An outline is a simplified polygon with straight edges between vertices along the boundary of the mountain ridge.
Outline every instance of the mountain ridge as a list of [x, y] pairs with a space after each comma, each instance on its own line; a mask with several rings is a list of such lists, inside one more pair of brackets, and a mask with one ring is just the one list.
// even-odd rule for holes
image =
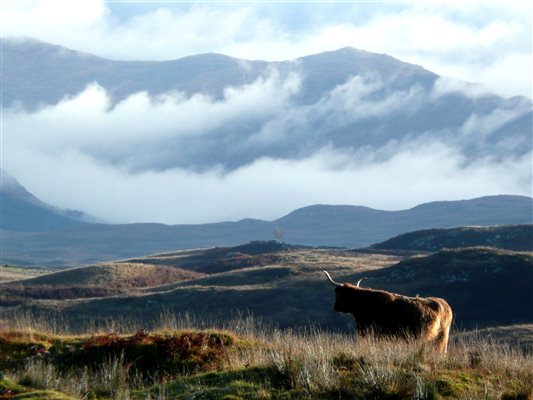
[[46, 205], [39, 207], [2, 190], [2, 222], [1, 220], [2, 263], [55, 266], [81, 265], [183, 249], [238, 245], [255, 240], [272, 240], [277, 230], [283, 241], [300, 245], [358, 248], [381, 242], [399, 234], [423, 229], [473, 225], [528, 224], [532, 223], [533, 198], [514, 195], [488, 196], [469, 200], [426, 203], [406, 210], [394, 211], [382, 211], [363, 206], [352, 206], [314, 205], [301, 208], [272, 221], [249, 219], [203, 224], [168, 225], [155, 223], [115, 224], [85, 223], [69, 217], [65, 212]]
[[[4, 58], [4, 77], [2, 81], [4, 88], [3, 102], [9, 107], [15, 99], [18, 104], [26, 104], [31, 111], [43, 104], [55, 104], [64, 99], [65, 95], [75, 95], [85, 89], [88, 84], [96, 81], [111, 93], [115, 102], [137, 92], [146, 91], [153, 95], [161, 94], [173, 90], [184, 91], [188, 96], [201, 92], [221, 98], [225, 87], [249, 84], [271, 72], [264, 69], [269, 65], [286, 72], [299, 64], [311, 68], [306, 75], [312, 81], [309, 92], [300, 97], [311, 96], [314, 100], [327, 88], [343, 83], [348, 78], [366, 69], [378, 59], [382, 60], [381, 66], [387, 74], [400, 69], [407, 73], [411, 68], [417, 74], [421, 74], [436, 80], [437, 75], [417, 65], [403, 62], [389, 55], [373, 53], [349, 47], [282, 61], [248, 60], [214, 52], [194, 54], [174, 59], [162, 60], [119, 60], [111, 59], [30, 38], [2, 38]], [[52, 94], [53, 100], [43, 98], [46, 92], [40, 89], [44, 81], [48, 81], [44, 87], [52, 92], [57, 84], [67, 85], [67, 92]], [[316, 82], [323, 80], [324, 70], [316, 72], [313, 69], [317, 63], [328, 70], [329, 81], [321, 88]], [[35, 80], [35, 77], [26, 73], [35, 64], [39, 66], [43, 79]], [[37, 99], [26, 97], [26, 89], [38, 94]], [[31, 59], [36, 53], [40, 57], [29, 65], [27, 59]], [[216, 69], [217, 76], [212, 78], [211, 73]], [[339, 65], [339, 56], [345, 61]], [[20, 75], [24, 76], [24, 80], [16, 78]], [[196, 84], [201, 90], [194, 90]], [[189, 74], [185, 79], [180, 75]]]
[[93, 218], [77, 210], [66, 210], [55, 207], [44, 202], [31, 193], [12, 176], [5, 171], [1, 169], [2, 179], [0, 185], [0, 194], [2, 206], [0, 210], [0, 227], [3, 231], [8, 230], [22, 232], [34, 232], [54, 230], [69, 228], [82, 225], [82, 220], [90, 220]]
[[[300, 218], [308, 218], [321, 217], [325, 215], [329, 218], [337, 218], [344, 219], [348, 215], [355, 217], [372, 215], [397, 214], [406, 214], [416, 211], [433, 211], [437, 209], [444, 211], [458, 207], [462, 207], [469, 211], [485, 206], [489, 206], [495, 201], [508, 203], [508, 207], [514, 206], [516, 201], [520, 199], [524, 200], [528, 199], [532, 200], [530, 217], [533, 224], [533, 197], [518, 195], [509, 195], [501, 194], [483, 196], [469, 199], [432, 201], [419, 204], [409, 208], [394, 210], [385, 210], [362, 205], [338, 204], [329, 204], [319, 203], [297, 208], [277, 218], [270, 220], [254, 218], [244, 218], [237, 220], [227, 220], [205, 223], [171, 224], [151, 222], [115, 223], [110, 224], [87, 217], [85, 222], [97, 225], [113, 225], [118, 226], [123, 225], [164, 226], [168, 227], [177, 226], [183, 227], [188, 226], [227, 224], [260, 224], [264, 223], [277, 224], [283, 224], [290, 223]], [[82, 215], [87, 215], [81, 211], [73, 210], [64, 210], [48, 204], [39, 199], [31, 193], [12, 176], [2, 169], [3, 180], [0, 186], [0, 192], [3, 196], [10, 194], [21, 200], [60, 216], [75, 219], [79, 222], [82, 217], [73, 218], [70, 213]], [[6, 230], [19, 231], [16, 226], [7, 228], [1, 227]], [[10, 210], [8, 206], [3, 215], [9, 214]]]
[[[397, 145], [414, 140], [443, 141], [471, 162], [521, 156], [532, 150], [531, 127], [533, 116], [531, 99], [524, 97], [504, 98], [486, 91], [471, 97], [463, 82], [450, 88], [439, 84], [440, 76], [417, 65], [404, 62], [388, 55], [347, 48], [310, 55], [287, 61], [244, 60], [214, 53], [195, 55], [167, 61], [118, 61], [84, 55], [42, 42], [23, 43], [3, 39], [2, 106], [8, 109], [7, 115], [22, 111], [31, 113], [73, 98], [95, 82], [104, 89], [111, 102], [111, 109], [105, 112], [104, 118], [113, 112], [113, 106], [139, 92], [156, 99], [164, 95], [175, 96], [177, 109], [198, 94], [202, 95], [207, 107], [231, 104], [234, 99], [256, 89], [262, 93], [260, 103], [270, 104], [270, 97], [282, 93], [269, 112], [238, 113], [223, 123], [197, 129], [204, 140], [197, 140], [197, 135], [169, 135], [154, 147], [159, 150], [158, 157], [144, 157], [135, 150], [130, 150], [121, 156], [101, 150], [87, 149], [88, 155], [104, 162], [125, 163], [139, 170], [166, 170], [177, 168], [200, 171], [221, 167], [231, 171], [250, 164], [259, 158], [280, 159], [304, 159], [317, 154], [325, 148], [342, 152], [356, 152], [363, 149], [373, 152], [393, 143]], [[276, 132], [275, 139], [262, 140], [273, 128]], [[472, 118], [489, 123], [471, 127]], [[494, 125], [494, 115], [506, 116]], [[484, 141], [476, 140], [483, 133]]]

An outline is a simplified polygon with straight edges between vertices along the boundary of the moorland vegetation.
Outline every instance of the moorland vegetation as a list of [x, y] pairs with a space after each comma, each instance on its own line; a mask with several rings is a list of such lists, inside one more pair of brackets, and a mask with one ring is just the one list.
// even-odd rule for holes
[[[6, 266], [0, 294], [0, 399], [362, 399], [379, 400], [436, 399], [533, 400], [533, 327], [532, 323], [533, 255], [529, 252], [520, 252], [491, 247], [446, 248], [429, 255], [402, 248], [384, 252], [375, 249], [355, 250], [293, 246], [275, 242], [254, 242], [243, 246], [174, 252], [53, 272]], [[451, 305], [455, 316], [448, 352], [444, 355], [417, 341], [356, 335], [353, 318], [333, 312], [334, 293], [322, 270], [327, 269], [341, 282], [353, 282], [368, 276], [363, 285], [411, 295], [444, 297]], [[498, 229], [491, 232], [502, 237]]]
[[16, 321], [2, 325], [0, 332], [0, 368], [3, 372], [0, 382], [0, 398], [23, 399], [316, 399], [471, 399], [528, 400], [533, 394], [533, 352], [504, 343], [474, 335], [454, 334], [447, 354], [443, 355], [416, 341], [401, 341], [370, 336], [358, 338], [353, 334], [326, 332], [312, 328], [304, 330], [278, 330], [251, 318], [239, 317], [225, 324], [166, 313], [160, 316], [159, 326], [151, 331], [144, 330], [136, 321], [89, 328], [82, 332], [74, 332], [57, 321], [38, 321], [22, 316]]

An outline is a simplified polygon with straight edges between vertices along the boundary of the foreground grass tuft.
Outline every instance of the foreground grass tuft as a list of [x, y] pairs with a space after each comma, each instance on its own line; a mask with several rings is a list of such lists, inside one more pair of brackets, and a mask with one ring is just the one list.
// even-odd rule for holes
[[142, 331], [126, 334], [97, 332], [86, 335], [66, 335], [21, 329], [0, 331], [0, 370], [6, 374], [0, 382], [0, 398], [87, 399], [310, 399], [438, 400], [442, 399], [533, 400], [533, 356], [511, 346], [471, 336], [453, 339], [448, 354], [443, 355], [420, 343], [381, 339], [370, 337], [356, 339], [353, 335], [326, 333], [319, 330], [297, 331], [261, 330], [236, 333], [218, 329], [191, 329]]

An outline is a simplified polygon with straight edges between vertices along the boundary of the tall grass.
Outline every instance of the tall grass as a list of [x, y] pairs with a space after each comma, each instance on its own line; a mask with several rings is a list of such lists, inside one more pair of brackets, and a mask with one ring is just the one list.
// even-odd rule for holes
[[[190, 314], [176, 315], [168, 311], [148, 323], [134, 320], [110, 321], [104, 326], [89, 326], [86, 335], [107, 332], [134, 332], [149, 325], [154, 331], [171, 333], [179, 330], [204, 329], [224, 329], [239, 339], [237, 345], [225, 351], [217, 371], [241, 371], [242, 379], [250, 379], [245, 371], [259, 367], [264, 373], [261, 381], [256, 381], [253, 396], [245, 388], [235, 389], [235, 393], [243, 390], [247, 398], [271, 398], [282, 392], [291, 398], [413, 399], [422, 400], [446, 398], [516, 400], [533, 400], [533, 355], [515, 347], [477, 336], [456, 336], [451, 340], [448, 353], [444, 355], [437, 352], [431, 347], [415, 340], [382, 339], [375, 336], [358, 337], [354, 334], [325, 332], [317, 328], [302, 330], [280, 330], [243, 313], [236, 314], [230, 322], [223, 318], [199, 319]], [[90, 398], [94, 396], [113, 399], [128, 399], [135, 393], [143, 393], [136, 398], [170, 399], [178, 397], [174, 388], [166, 384], [162, 376], [144, 376], [127, 362], [123, 354], [109, 358], [97, 368], [79, 367], [76, 371], [63, 372], [53, 365], [42, 360], [31, 359], [14, 375], [19, 382], [35, 388], [47, 388], [69, 393], [79, 398]], [[5, 325], [1, 329], [66, 335], [71, 333], [61, 319], [41, 319], [26, 315]], [[147, 382], [154, 385], [151, 390], [146, 389]], [[195, 382], [187, 381], [190, 387]]]
[[171, 308], [167, 308], [150, 319], [139, 316], [131, 315], [119, 316], [101, 321], [86, 320], [81, 326], [72, 326], [69, 320], [60, 312], [51, 311], [34, 313], [30, 311], [4, 313], [0, 315], [0, 329], [4, 331], [10, 330], [19, 331], [32, 331], [57, 335], [63, 335], [94, 334], [110, 332], [121, 333], [129, 333], [139, 331], [172, 331], [186, 329], [195, 329], [202, 330], [211, 329], [228, 330], [240, 335], [259, 337], [276, 329], [272, 323], [256, 317], [247, 311], [237, 310], [227, 314], [216, 313], [199, 315], [187, 312], [181, 313], [174, 312]]
[[62, 372], [56, 367], [42, 360], [32, 360], [26, 363], [23, 368], [15, 373], [14, 377], [23, 385], [39, 389], [48, 389], [63, 392], [84, 399], [97, 397], [121, 400], [129, 400], [131, 390], [141, 387], [141, 379], [137, 376], [129, 374], [129, 365], [124, 361], [124, 355], [110, 358], [96, 369], [92, 370], [86, 367], [82, 367], [76, 371]]

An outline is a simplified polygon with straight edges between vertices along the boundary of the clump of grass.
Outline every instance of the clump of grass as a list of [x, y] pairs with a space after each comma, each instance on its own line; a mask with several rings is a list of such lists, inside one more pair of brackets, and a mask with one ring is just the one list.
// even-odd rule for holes
[[[95, 384], [93, 384], [92, 392], [99, 397], [110, 398], [118, 400], [125, 400], [130, 398], [130, 387], [135, 386], [137, 382], [136, 376], [130, 374], [131, 363], [126, 362], [124, 351], [118, 356], [111, 356], [97, 368], [95, 375]], [[88, 377], [88, 372], [82, 377]], [[90, 385], [86, 387], [89, 389]]]
[[[105, 398], [121, 400], [130, 399], [130, 391], [132, 387], [139, 387], [139, 382], [129, 374], [129, 365], [124, 360], [123, 356], [118, 357], [110, 357], [98, 367], [94, 369], [83, 367], [79, 369], [65, 372], [53, 364], [44, 360], [32, 360], [26, 363], [23, 369], [14, 374], [19, 384], [28, 388], [49, 390], [61, 392], [84, 399], [95, 398]], [[20, 392], [33, 392], [27, 389]]]
[[18, 382], [22, 385], [40, 389], [58, 388], [60, 382], [62, 381], [61, 376], [54, 367], [53, 365], [47, 363], [42, 360], [33, 360], [26, 363], [25, 367], [22, 372], [22, 375], [18, 378]]
[[262, 361], [270, 366], [276, 377], [281, 384], [291, 389], [298, 389], [308, 393], [321, 392], [334, 389], [338, 384], [338, 375], [333, 367], [334, 358], [345, 341], [345, 337], [325, 334], [317, 330], [309, 332], [288, 331], [288, 332], [275, 331], [269, 341], [269, 345]]

